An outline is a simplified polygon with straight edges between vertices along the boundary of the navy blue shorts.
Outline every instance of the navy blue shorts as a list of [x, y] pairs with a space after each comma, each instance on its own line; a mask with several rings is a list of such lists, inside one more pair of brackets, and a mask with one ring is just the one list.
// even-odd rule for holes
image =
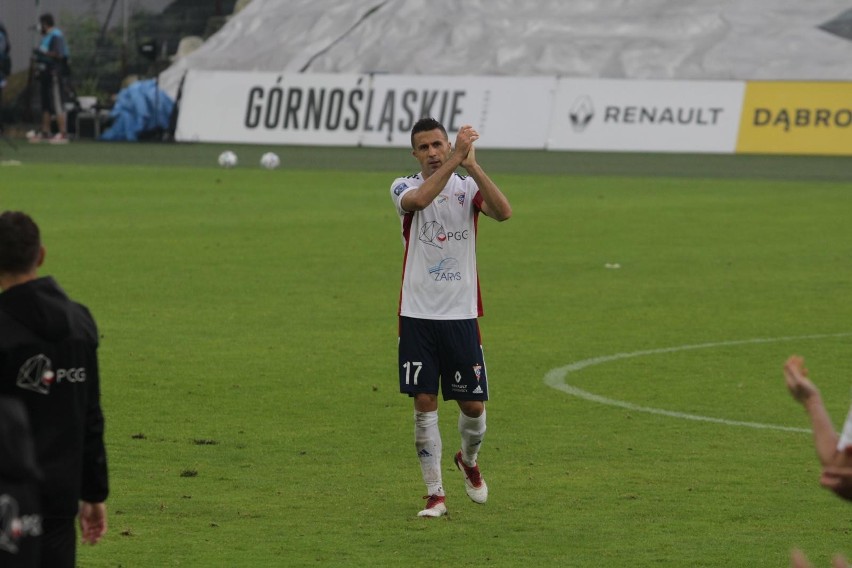
[[444, 400], [469, 400], [488, 401], [487, 377], [478, 323], [478, 319], [460, 320], [428, 320], [399, 316], [399, 376], [400, 392], [413, 396], [419, 393], [438, 394], [439, 386]]

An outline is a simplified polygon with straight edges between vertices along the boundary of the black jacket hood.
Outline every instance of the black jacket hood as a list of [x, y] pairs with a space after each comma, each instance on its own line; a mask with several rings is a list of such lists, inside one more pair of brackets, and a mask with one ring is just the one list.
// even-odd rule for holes
[[59, 341], [68, 337], [71, 333], [71, 326], [72, 310], [75, 305], [52, 277], [43, 277], [21, 284], [12, 287], [0, 294], [0, 309], [11, 317], [43, 339], [50, 342]]

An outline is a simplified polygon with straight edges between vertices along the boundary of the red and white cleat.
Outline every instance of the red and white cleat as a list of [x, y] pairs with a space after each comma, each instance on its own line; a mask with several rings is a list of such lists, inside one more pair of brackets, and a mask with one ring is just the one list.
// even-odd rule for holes
[[418, 513], [418, 517], [440, 517], [447, 514], [447, 509], [445, 503], [445, 497], [437, 495], [427, 495], [422, 498], [427, 499], [427, 504], [426, 508]]
[[462, 454], [460, 450], [454, 457], [454, 462], [464, 475], [466, 492], [472, 501], [481, 504], [487, 502], [488, 492], [487, 485], [481, 475], [478, 465], [470, 466], [466, 465], [462, 459]]

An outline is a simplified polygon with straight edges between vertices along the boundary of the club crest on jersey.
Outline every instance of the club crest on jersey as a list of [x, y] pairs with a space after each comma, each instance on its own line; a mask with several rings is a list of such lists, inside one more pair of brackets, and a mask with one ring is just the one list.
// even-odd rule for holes
[[404, 181], [393, 188], [393, 192], [395, 196], [399, 196], [404, 190], [408, 188], [408, 186]]
[[419, 234], [418, 239], [425, 244], [442, 249], [447, 239], [447, 234], [442, 224], [437, 221], [432, 221], [425, 223]]
[[481, 378], [482, 366], [478, 364], [473, 366], [473, 370], [476, 378], [478, 382]]
[[466, 195], [464, 191], [459, 190], [454, 193], [454, 195], [458, 201], [459, 205], [463, 206], [465, 202]]

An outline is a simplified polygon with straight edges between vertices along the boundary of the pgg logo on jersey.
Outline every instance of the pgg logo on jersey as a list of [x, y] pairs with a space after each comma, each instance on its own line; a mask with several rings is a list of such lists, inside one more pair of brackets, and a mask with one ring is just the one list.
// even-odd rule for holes
[[447, 239], [447, 235], [442, 224], [437, 221], [432, 221], [425, 223], [419, 234], [418, 239], [425, 244], [442, 249]]
[[65, 381], [72, 383], [81, 383], [86, 381], [86, 371], [84, 367], [65, 369], [57, 369], [54, 373], [51, 360], [42, 353], [26, 360], [19, 370], [16, 385], [21, 388], [42, 394], [49, 394], [51, 385]]
[[447, 231], [441, 223], [436, 220], [425, 223], [419, 234], [418, 239], [425, 244], [441, 249], [443, 249], [445, 244], [450, 241], [459, 241], [468, 240], [470, 236], [470, 230], [452, 231]]

